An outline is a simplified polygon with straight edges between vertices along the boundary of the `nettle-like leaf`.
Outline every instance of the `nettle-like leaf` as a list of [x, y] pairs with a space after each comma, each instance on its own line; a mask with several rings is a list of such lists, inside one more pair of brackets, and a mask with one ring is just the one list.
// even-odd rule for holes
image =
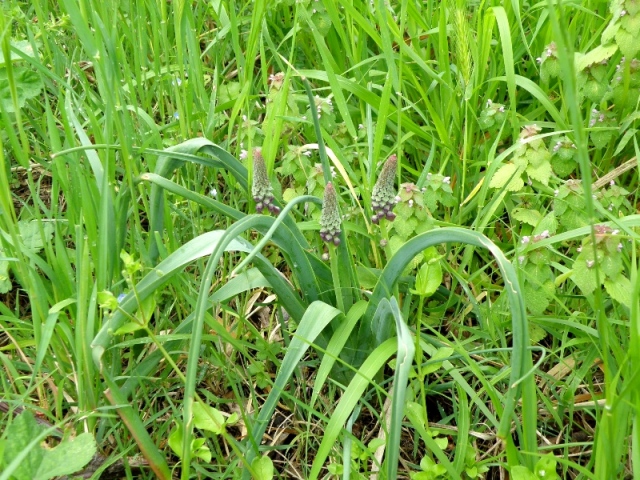
[[547, 159], [542, 162], [536, 166], [532, 163], [527, 167], [526, 172], [531, 179], [536, 180], [540, 182], [545, 185], [548, 185], [552, 172], [552, 167], [550, 161]]
[[499, 168], [497, 172], [493, 176], [489, 184], [489, 188], [496, 188], [500, 189], [504, 187], [507, 191], [516, 192], [521, 190], [524, 186], [524, 182], [521, 175], [524, 170], [525, 169], [517, 167], [514, 163], [507, 163]]
[[546, 46], [540, 57], [537, 58], [537, 62], [541, 64], [540, 73], [541, 80], [546, 83], [552, 79], [558, 77], [560, 73], [560, 65], [557, 56], [557, 48], [555, 42], [553, 42]]
[[535, 227], [542, 219], [542, 215], [539, 211], [532, 209], [518, 207], [512, 210], [511, 215], [514, 219], [532, 226]]
[[605, 277], [601, 272], [599, 276], [600, 283], [599, 285], [596, 279], [596, 270], [595, 266], [597, 261], [592, 248], [586, 248], [575, 258], [571, 278], [584, 295], [589, 295], [597, 288], [601, 285]]
[[623, 275], [619, 275], [615, 280], [607, 279], [604, 280], [604, 286], [608, 294], [616, 301], [630, 308], [631, 306], [633, 288], [629, 279]]

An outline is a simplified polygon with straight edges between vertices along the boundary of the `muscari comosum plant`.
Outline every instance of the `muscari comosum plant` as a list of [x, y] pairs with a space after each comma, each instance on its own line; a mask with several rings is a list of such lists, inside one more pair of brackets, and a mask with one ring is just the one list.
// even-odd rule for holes
[[[316, 478], [349, 417], [356, 407], [362, 395], [392, 357], [396, 356], [391, 421], [388, 431], [384, 470], [387, 478], [396, 478], [404, 399], [415, 350], [415, 336], [423, 333], [411, 331], [403, 319], [396, 299], [398, 282], [403, 271], [415, 256], [430, 246], [455, 242], [488, 249], [493, 256], [503, 276], [512, 316], [512, 346], [510, 378], [503, 404], [493, 404], [497, 417], [495, 428], [505, 443], [509, 464], [534, 464], [536, 450], [536, 405], [525, 307], [515, 270], [499, 249], [483, 234], [460, 228], [439, 228], [412, 238], [394, 254], [380, 274], [375, 289], [367, 296], [360, 288], [339, 212], [337, 192], [333, 183], [316, 112], [311, 108], [326, 184], [324, 199], [302, 195], [284, 206], [273, 196], [263, 159], [258, 151], [254, 152], [252, 188], [247, 170], [240, 162], [220, 147], [202, 138], [193, 139], [156, 153], [160, 156], [154, 173], [142, 174], [141, 181], [151, 183], [150, 248], [152, 260], [157, 259], [163, 223], [164, 190], [179, 195], [234, 220], [231, 228], [203, 233], [170, 254], [145, 276], [119, 304], [92, 342], [93, 356], [108, 387], [108, 397], [112, 403], [125, 404], [140, 380], [155, 371], [163, 357], [173, 360], [184, 340], [171, 340], [142, 360], [123, 384], [116, 381], [118, 362], [103, 362], [104, 355], [118, 355], [111, 347], [114, 332], [129, 320], [142, 302], [196, 259], [209, 256], [203, 275], [195, 311], [174, 330], [173, 334], [190, 334], [187, 370], [184, 376], [182, 478], [189, 478], [192, 453], [194, 402], [201, 402], [196, 391], [196, 375], [206, 313], [215, 304], [257, 286], [269, 286], [277, 296], [279, 305], [290, 317], [288, 328], [295, 329], [269, 396], [255, 418], [245, 418], [249, 438], [242, 444], [226, 436], [244, 468], [243, 478], [250, 478], [261, 455], [261, 441], [277, 403], [300, 360], [310, 346], [317, 346], [324, 354], [315, 379], [312, 405], [332, 371], [340, 373], [347, 386], [328, 424], [308, 477]], [[257, 211], [267, 211], [277, 216], [243, 213], [212, 198], [193, 192], [168, 179], [185, 162], [194, 162], [225, 170], [254, 200]], [[397, 160], [393, 155], [386, 164], [372, 193], [372, 223], [394, 220], [394, 180]], [[305, 202], [323, 204], [319, 232], [328, 249], [329, 263], [313, 250], [295, 221], [292, 210]], [[120, 414], [157, 475], [166, 479], [170, 474], [166, 461], [147, 433], [139, 416], [131, 409], [120, 409]], [[224, 251], [240, 251], [248, 254], [223, 287], [210, 294], [213, 279]], [[292, 277], [290, 284], [260, 252], [267, 242], [272, 242], [287, 262]], [[236, 341], [216, 321], [206, 324], [231, 345]], [[454, 479], [460, 477], [440, 450], [435, 453]], [[240, 235], [251, 230], [264, 235], [255, 246]], [[511, 435], [514, 422], [519, 438], [520, 456]], [[516, 404], [522, 399], [520, 415], [516, 415]], [[313, 102], [310, 86], [304, 81], [309, 98]], [[255, 268], [243, 271], [250, 262]]]

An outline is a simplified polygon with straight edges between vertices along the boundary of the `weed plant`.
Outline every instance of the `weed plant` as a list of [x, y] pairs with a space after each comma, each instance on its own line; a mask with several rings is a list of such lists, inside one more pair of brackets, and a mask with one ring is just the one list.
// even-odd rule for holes
[[640, 4], [635, 0], [530, 3], [304, 0], [184, 2], [7, 0], [0, 8], [0, 356], [1, 367], [0, 480], [82, 475], [86, 478], [329, 478], [498, 479], [612, 479], [640, 477], [638, 410], [639, 318], [637, 181], [640, 74]]

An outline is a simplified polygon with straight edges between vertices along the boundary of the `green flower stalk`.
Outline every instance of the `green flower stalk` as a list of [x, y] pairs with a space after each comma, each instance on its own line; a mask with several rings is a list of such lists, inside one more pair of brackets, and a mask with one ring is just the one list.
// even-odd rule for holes
[[261, 213], [265, 209], [276, 215], [280, 212], [280, 208], [274, 204], [273, 188], [272, 187], [267, 172], [266, 166], [260, 148], [255, 148], [253, 156], [253, 176], [252, 195], [256, 205], [256, 212]]
[[372, 207], [374, 214], [371, 221], [377, 225], [381, 219], [386, 218], [390, 221], [394, 220], [396, 216], [392, 211], [398, 200], [396, 191], [394, 187], [397, 164], [397, 157], [395, 154], [390, 156], [383, 166], [381, 173], [373, 189], [372, 196]]
[[325, 188], [323, 200], [322, 211], [320, 221], [320, 235], [323, 240], [328, 243], [332, 243], [337, 246], [340, 244], [341, 222], [341, 218], [338, 207], [337, 193], [331, 182], [328, 182]]

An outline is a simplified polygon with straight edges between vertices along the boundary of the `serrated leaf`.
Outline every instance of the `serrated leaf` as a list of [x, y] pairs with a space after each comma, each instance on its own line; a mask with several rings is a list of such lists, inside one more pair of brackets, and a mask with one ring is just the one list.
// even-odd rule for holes
[[630, 308], [631, 307], [632, 293], [632, 288], [630, 280], [623, 275], [619, 275], [615, 281], [608, 279], [604, 279], [604, 285], [607, 292], [616, 301]]
[[[591, 266], [592, 256], [588, 256], [582, 253], [575, 259], [571, 278], [584, 295], [590, 295], [598, 286], [595, 274], [595, 265]], [[604, 280], [604, 275], [600, 274], [600, 279]]]
[[524, 182], [520, 177], [522, 170], [512, 163], [507, 163], [499, 168], [492, 178], [489, 184], [489, 188], [502, 188], [506, 186], [506, 191], [520, 191], [524, 186]]
[[[609, 254], [606, 254], [600, 263], [600, 268], [606, 277], [614, 282], [622, 270], [623, 269], [622, 258], [617, 252]], [[613, 242], [617, 242], [615, 238]]]
[[640, 51], [640, 43], [636, 37], [623, 28], [619, 28], [615, 36], [616, 42], [622, 53], [626, 58], [633, 58], [638, 51]]
[[544, 289], [538, 288], [534, 285], [526, 281], [523, 288], [524, 293], [524, 297], [526, 300], [526, 305], [530, 312], [535, 315], [539, 315], [543, 313], [550, 304], [550, 299], [547, 293]]
[[556, 233], [558, 226], [558, 222], [555, 213], [551, 210], [535, 227], [532, 233], [535, 235], [540, 234], [545, 231], [548, 231], [550, 235], [554, 235]]
[[542, 183], [546, 186], [549, 182], [552, 172], [551, 164], [548, 160], [543, 162], [536, 166], [531, 164], [527, 167], [526, 172], [529, 176], [529, 177]]
[[539, 211], [531, 209], [517, 207], [512, 210], [511, 214], [514, 219], [519, 221], [530, 225], [535, 227], [542, 220], [542, 215]]
[[413, 217], [406, 219], [399, 217], [394, 221], [394, 228], [396, 233], [404, 240], [408, 239], [415, 231], [419, 220]]
[[218, 435], [224, 432], [225, 424], [225, 419], [221, 412], [213, 407], [197, 402], [193, 404], [193, 410], [194, 426], [200, 429], [210, 431]]
[[584, 55], [576, 55], [576, 71], [582, 71], [592, 64], [599, 63], [609, 58], [615, 54], [618, 48], [616, 44], [608, 45], [606, 46], [600, 45]]
[[255, 458], [252, 463], [252, 469], [254, 472], [253, 478], [256, 480], [271, 480], [274, 475], [274, 469], [273, 464], [271, 460], [268, 456], [264, 455], [263, 456]]

